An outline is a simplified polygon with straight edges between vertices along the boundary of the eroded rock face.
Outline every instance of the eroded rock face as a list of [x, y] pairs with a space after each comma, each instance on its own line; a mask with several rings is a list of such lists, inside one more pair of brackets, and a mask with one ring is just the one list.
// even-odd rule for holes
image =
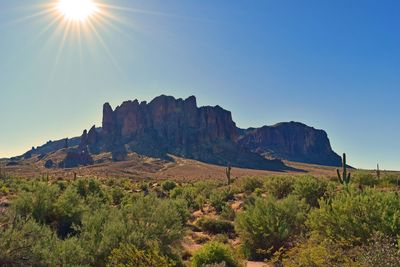
[[284, 159], [292, 161], [315, 164], [333, 166], [341, 166], [341, 158], [332, 150], [329, 139], [325, 131], [316, 129], [300, 123], [293, 122], [282, 123], [272, 126], [266, 126], [259, 128], [245, 130], [243, 134], [238, 140], [238, 144], [242, 147], [263, 156]]
[[230, 163], [234, 166], [267, 169], [280, 169], [285, 166], [279, 161], [271, 161], [264, 159], [258, 155], [240, 147], [235, 143], [238, 137], [238, 129], [232, 119], [231, 113], [218, 106], [214, 107], [197, 107], [196, 99], [193, 95], [185, 100], [163, 95], [156, 98], [149, 103], [136, 101], [127, 101], [113, 110], [107, 102], [103, 108], [103, 130], [101, 139], [98, 143], [103, 150], [112, 151], [112, 148], [125, 143], [132, 151], [151, 156], [163, 157], [170, 153], [176, 155], [207, 162], [224, 165]]

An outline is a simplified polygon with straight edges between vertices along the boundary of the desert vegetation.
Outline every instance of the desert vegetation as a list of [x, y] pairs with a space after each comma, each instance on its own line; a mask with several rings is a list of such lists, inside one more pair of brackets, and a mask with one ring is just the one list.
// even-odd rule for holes
[[221, 266], [234, 267], [245, 266], [247, 260], [265, 262], [273, 266], [398, 266], [400, 259], [399, 245], [400, 219], [399, 176], [394, 173], [358, 171], [346, 170], [352, 173], [347, 183], [338, 182], [340, 177], [315, 177], [307, 175], [291, 175], [260, 177], [248, 177], [237, 179], [182, 182], [168, 180], [135, 182], [124, 178], [92, 179], [80, 177], [62, 180], [43, 177], [36, 179], [27, 179], [2, 175], [0, 182], [0, 266], [193, 266]]

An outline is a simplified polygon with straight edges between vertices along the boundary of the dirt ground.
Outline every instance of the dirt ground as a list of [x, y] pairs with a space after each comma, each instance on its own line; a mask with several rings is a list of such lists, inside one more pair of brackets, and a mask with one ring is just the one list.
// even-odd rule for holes
[[[177, 157], [172, 157], [174, 161], [168, 161], [154, 158], [144, 157], [133, 153], [129, 155], [129, 160], [122, 162], [111, 162], [110, 157], [107, 153], [96, 156], [95, 160], [100, 163], [91, 166], [68, 169], [53, 168], [49, 169], [44, 168], [44, 164], [49, 158], [58, 163], [63, 156], [62, 152], [57, 152], [42, 159], [36, 157], [23, 161], [15, 166], [6, 166], [3, 162], [2, 172], [23, 177], [37, 177], [46, 176], [63, 179], [74, 178], [74, 176], [81, 177], [110, 178], [108, 177], [129, 178], [140, 181], [144, 179], [157, 180], [171, 179], [179, 181], [186, 181], [212, 179], [225, 179], [225, 167]], [[289, 162], [285, 162], [285, 164], [300, 171], [279, 172], [237, 168], [232, 168], [232, 178], [238, 178], [248, 176], [265, 176], [295, 174], [309, 174], [317, 176], [321, 176], [336, 177], [335, 168], [322, 166]]]

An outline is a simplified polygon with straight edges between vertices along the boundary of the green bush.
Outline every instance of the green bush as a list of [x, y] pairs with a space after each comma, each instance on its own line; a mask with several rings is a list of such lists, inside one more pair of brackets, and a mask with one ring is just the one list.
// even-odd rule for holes
[[353, 179], [354, 183], [365, 186], [374, 186], [378, 184], [379, 182], [379, 181], [376, 176], [370, 172], [364, 171], [358, 171], [353, 174]]
[[325, 201], [320, 201], [320, 208], [312, 211], [309, 216], [307, 223], [310, 229], [331, 240], [345, 246], [350, 246], [359, 245], [365, 243], [375, 231], [394, 237], [400, 232], [400, 199], [396, 193], [386, 192], [380, 192], [373, 189], [368, 189], [362, 192], [354, 191], [344, 192], [329, 200]]
[[316, 267], [321, 266], [337, 267], [350, 266], [354, 267], [357, 266], [352, 259], [353, 255], [348, 250], [344, 250], [336, 243], [322, 238], [316, 235], [312, 235], [308, 239], [302, 238], [296, 241], [288, 251], [282, 251], [283, 255], [277, 253], [274, 260], [278, 266], [293, 267]]
[[164, 191], [168, 191], [168, 192], [174, 189], [177, 185], [174, 181], [170, 181], [168, 180], [166, 182], [165, 180], [162, 184], [162, 187]]
[[124, 194], [122, 190], [118, 188], [116, 188], [112, 190], [112, 200], [114, 205], [120, 205], [124, 196]]
[[202, 248], [193, 255], [191, 262], [193, 267], [202, 267], [213, 264], [218, 264], [225, 263], [227, 267], [235, 267], [239, 266], [233, 255], [231, 248], [227, 245], [222, 244], [217, 242], [209, 242]]
[[231, 207], [232, 206], [226, 205], [225, 205], [222, 210], [220, 215], [222, 219], [228, 220], [230, 221], [234, 221], [235, 217], [236, 217], [236, 213], [235, 212]]
[[205, 217], [203, 218], [202, 218], [197, 222], [198, 226], [203, 230], [201, 231], [207, 232], [212, 234], [233, 233], [234, 231], [234, 226], [231, 222], [223, 220], [217, 219], [213, 219]]
[[241, 179], [240, 183], [243, 191], [249, 193], [253, 193], [256, 189], [260, 189], [263, 188], [263, 182], [260, 178], [252, 177], [246, 177], [242, 179]]
[[177, 265], [174, 262], [166, 257], [161, 255], [157, 249], [140, 250], [134, 246], [129, 244], [125, 244], [118, 248], [114, 249], [111, 254], [108, 262], [107, 266], [112, 267], [116, 266], [123, 267], [173, 267]]
[[271, 197], [267, 199], [256, 198], [255, 205], [250, 206], [243, 212], [237, 214], [236, 225], [236, 230], [240, 237], [243, 244], [243, 252], [248, 259], [262, 260], [273, 255], [273, 253], [285, 245], [288, 240], [298, 234], [302, 231], [308, 209], [308, 205], [292, 196], [280, 201]]
[[317, 207], [318, 205], [318, 200], [324, 196], [327, 190], [327, 182], [323, 181], [311, 176], [307, 176], [300, 178], [296, 179], [296, 180], [293, 185], [293, 189], [292, 193], [301, 199], [305, 199], [306, 203], [313, 207]]
[[288, 196], [293, 190], [294, 178], [289, 176], [278, 176], [276, 177], [272, 177], [266, 180], [265, 185], [267, 192], [277, 199], [282, 199]]
[[210, 197], [210, 201], [211, 207], [212, 205], [219, 214], [227, 204], [227, 202], [233, 199], [234, 199], [234, 197], [233, 193], [229, 190], [214, 190]]

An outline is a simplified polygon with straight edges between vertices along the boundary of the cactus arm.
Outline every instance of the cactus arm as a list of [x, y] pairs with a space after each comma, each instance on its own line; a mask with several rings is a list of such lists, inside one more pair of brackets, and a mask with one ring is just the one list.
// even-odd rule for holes
[[335, 170], [337, 171], [337, 176], [340, 183], [343, 183], [343, 181], [341, 177], [339, 169]]

